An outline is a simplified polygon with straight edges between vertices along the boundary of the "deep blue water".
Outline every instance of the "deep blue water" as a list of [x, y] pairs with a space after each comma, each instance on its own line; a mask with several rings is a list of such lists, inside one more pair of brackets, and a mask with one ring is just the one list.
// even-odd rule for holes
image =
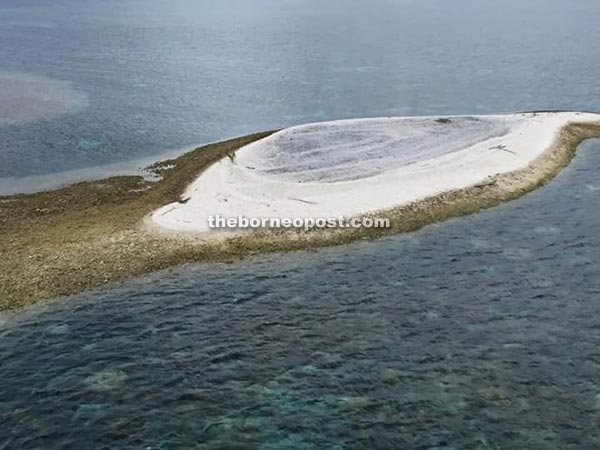
[[[231, 264], [190, 265], [28, 309], [0, 322], [0, 449], [316, 449], [600, 449], [600, 281], [598, 265], [600, 258], [600, 142], [584, 145], [575, 160], [553, 183], [519, 200], [479, 214], [431, 226], [419, 232], [325, 250], [258, 257]], [[599, 109], [598, 59], [600, 3], [586, 0], [428, 1], [278, 0], [173, 1], [0, 0], [0, 66], [2, 70], [71, 81], [71, 87], [87, 96], [87, 106], [70, 116], [0, 128], [0, 176], [24, 176], [121, 161], [238, 134], [295, 123], [344, 117], [492, 112], [545, 108]]]
[[0, 329], [0, 448], [211, 449], [596, 449], [600, 447], [600, 281], [598, 265], [600, 258], [600, 142], [586, 144], [573, 164], [548, 186], [517, 201], [483, 213], [428, 227], [420, 232], [320, 251], [266, 256], [232, 264], [192, 265], [34, 308], [7, 319]]
[[600, 71], [600, 2], [593, 0], [521, 0], [489, 1], [461, 0], [327, 0], [1, 0], [0, 5], [0, 72], [30, 74], [71, 82], [71, 87], [87, 97], [87, 106], [74, 114], [24, 125], [0, 127], [0, 178], [39, 175], [138, 158], [247, 133], [301, 123], [353, 117], [458, 113], [473, 114], [544, 108], [600, 110], [600, 88], [596, 80]]

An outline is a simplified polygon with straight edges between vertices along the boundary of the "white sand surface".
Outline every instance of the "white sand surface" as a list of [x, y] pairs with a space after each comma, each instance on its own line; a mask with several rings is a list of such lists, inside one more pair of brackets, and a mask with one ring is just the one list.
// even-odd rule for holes
[[589, 113], [561, 112], [557, 113], [528, 113], [505, 115], [358, 119], [302, 125], [283, 130], [238, 150], [233, 162], [227, 157], [212, 166], [190, 185], [183, 197], [190, 199], [186, 202], [169, 204], [154, 212], [151, 218], [161, 229], [199, 233], [209, 231], [208, 216], [261, 218], [332, 217], [352, 217], [400, 206], [448, 191], [476, 185], [497, 174], [511, 172], [528, 166], [539, 156], [551, 148], [562, 128], [569, 123], [600, 122], [600, 115]]

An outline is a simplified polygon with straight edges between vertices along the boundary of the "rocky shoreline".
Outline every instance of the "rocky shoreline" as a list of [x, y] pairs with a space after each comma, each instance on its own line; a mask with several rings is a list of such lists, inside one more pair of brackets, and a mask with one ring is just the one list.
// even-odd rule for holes
[[552, 147], [524, 169], [495, 176], [484, 184], [447, 192], [397, 208], [380, 211], [376, 215], [390, 218], [391, 228], [330, 229], [305, 232], [297, 230], [277, 231], [257, 231], [216, 239], [199, 236], [184, 236], [157, 232], [145, 226], [146, 218], [156, 209], [166, 204], [179, 201], [186, 188], [199, 174], [213, 163], [244, 146], [274, 133], [264, 132], [201, 147], [174, 159], [155, 164], [150, 169], [161, 177], [159, 181], [149, 181], [140, 176], [111, 177], [104, 180], [79, 183], [54, 191], [0, 197], [0, 250], [3, 256], [0, 261], [0, 311], [10, 311], [43, 300], [77, 293], [112, 282], [191, 262], [204, 261], [226, 261], [259, 253], [305, 249], [348, 243], [358, 239], [375, 238], [388, 234], [414, 231], [428, 224], [471, 213], [515, 199], [548, 182], [571, 160], [583, 140], [600, 137], [600, 123], [568, 124], [563, 128]]

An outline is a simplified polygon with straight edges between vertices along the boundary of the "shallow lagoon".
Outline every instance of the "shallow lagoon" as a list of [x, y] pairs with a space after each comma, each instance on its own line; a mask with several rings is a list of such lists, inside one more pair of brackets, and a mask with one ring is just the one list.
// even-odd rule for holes
[[398, 448], [490, 449], [503, 448], [553, 449], [558, 448], [590, 449], [599, 447], [600, 389], [597, 376], [600, 366], [598, 323], [600, 288], [597, 262], [600, 258], [600, 186], [596, 177], [600, 166], [600, 144], [596, 141], [584, 145], [570, 167], [548, 186], [517, 201], [479, 214], [430, 227], [416, 233], [319, 251], [267, 256], [232, 264], [188, 266], [71, 299], [52, 302], [8, 319], [0, 329], [0, 409], [0, 448], [165, 448], [349, 449]]

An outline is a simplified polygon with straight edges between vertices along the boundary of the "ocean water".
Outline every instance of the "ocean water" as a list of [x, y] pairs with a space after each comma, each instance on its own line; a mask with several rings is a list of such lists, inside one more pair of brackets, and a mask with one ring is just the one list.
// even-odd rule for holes
[[[1, 0], [0, 5], [0, 74], [21, 78], [42, 77], [45, 87], [69, 85], [55, 94], [68, 106], [79, 98], [82, 108], [55, 108], [40, 116], [35, 109], [45, 111], [47, 95], [13, 104], [12, 113], [0, 107], [0, 114], [17, 115], [21, 123], [9, 124], [0, 117], [0, 192], [14, 191], [14, 186], [28, 187], [17, 179], [140, 159], [246, 133], [310, 122], [348, 118], [402, 115], [494, 113], [543, 108], [599, 110], [600, 88], [596, 78], [600, 70], [600, 3], [594, 0], [506, 0], [501, 2], [466, 0], [373, 0], [223, 0]], [[40, 187], [77, 177], [70, 173], [30, 181]], [[0, 76], [0, 100], [15, 95], [15, 82], [3, 82]], [[32, 90], [21, 82], [22, 94]], [[28, 111], [32, 120], [23, 120]]]
[[[600, 258], [600, 141], [583, 145], [573, 163], [549, 185], [514, 202], [475, 215], [428, 227], [415, 233], [318, 251], [256, 257], [231, 264], [189, 265], [32, 308], [2, 319], [0, 326], [0, 449], [446, 449], [596, 449], [600, 447], [600, 281], [598, 265]], [[42, 118], [19, 119], [19, 124], [0, 125], [0, 176], [23, 177], [118, 162], [256, 130], [324, 119], [407, 114], [466, 114], [548, 108], [599, 109], [598, 59], [600, 3], [583, 0], [476, 1], [408, 0], [364, 2], [333, 0], [119, 1], [3, 0], [0, 4], [0, 67], [14, 79], [43, 81], [38, 90], [60, 85], [65, 113], [57, 95]]]
[[6, 318], [0, 329], [0, 448], [221, 449], [597, 449], [600, 445], [600, 332], [600, 278], [597, 271], [600, 258], [600, 141], [585, 143], [572, 165], [548, 186], [511, 203], [475, 215], [428, 227], [419, 232], [318, 251], [256, 257], [232, 264], [195, 264], [37, 307]]

